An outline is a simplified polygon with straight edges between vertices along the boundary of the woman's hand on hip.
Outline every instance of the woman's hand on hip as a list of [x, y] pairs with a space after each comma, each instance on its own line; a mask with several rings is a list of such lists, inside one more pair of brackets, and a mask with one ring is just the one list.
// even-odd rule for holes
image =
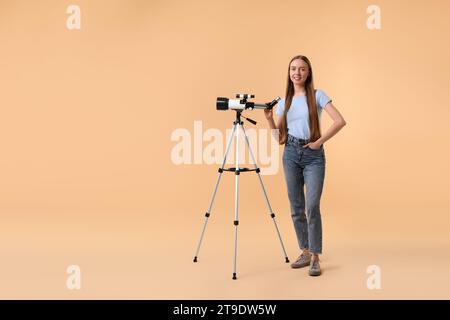
[[321, 144], [316, 141], [317, 142], [311, 142], [304, 145], [303, 148], [305, 148], [310, 147], [308, 148], [313, 149], [315, 150], [320, 149], [321, 145]]

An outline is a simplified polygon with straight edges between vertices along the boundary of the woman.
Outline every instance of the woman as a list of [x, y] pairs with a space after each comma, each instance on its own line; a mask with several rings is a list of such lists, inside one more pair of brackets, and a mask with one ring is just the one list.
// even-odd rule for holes
[[[309, 266], [309, 275], [316, 276], [321, 274], [319, 256], [322, 252], [322, 228], [320, 208], [320, 203], [325, 173], [325, 156], [323, 144], [337, 133], [347, 123], [324, 91], [314, 89], [312, 68], [309, 59], [301, 54], [291, 59], [288, 71], [286, 97], [280, 101], [277, 111], [278, 120], [276, 125], [275, 123], [272, 110], [264, 110], [265, 116], [269, 123], [271, 129], [278, 129], [279, 144], [285, 144], [283, 156], [283, 164], [293, 222], [300, 248], [302, 252], [296, 261], [290, 265], [293, 269]], [[320, 128], [320, 117], [323, 108], [335, 122], [322, 136]], [[305, 212], [305, 199], [304, 188], [306, 184], [306, 215]]]

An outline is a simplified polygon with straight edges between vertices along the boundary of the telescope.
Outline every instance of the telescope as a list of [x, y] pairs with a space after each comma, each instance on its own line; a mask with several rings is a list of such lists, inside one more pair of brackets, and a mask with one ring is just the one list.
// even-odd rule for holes
[[259, 104], [252, 102], [246, 101], [249, 99], [255, 98], [255, 95], [251, 94], [236, 94], [236, 99], [231, 99], [224, 97], [218, 97], [216, 102], [216, 106], [217, 110], [242, 110], [265, 109], [272, 109], [281, 99], [278, 95], [273, 101], [263, 104]]
[[[232, 110], [236, 111], [236, 117], [233, 123], [233, 129], [228, 141], [225, 154], [221, 166], [218, 171], [218, 176], [209, 208], [205, 214], [205, 220], [193, 261], [195, 264], [198, 260], [198, 256], [205, 231], [211, 212], [221, 178], [224, 172], [232, 172], [235, 176], [235, 214], [233, 223], [234, 225], [234, 255], [233, 280], [237, 280], [237, 235], [239, 222], [238, 217], [238, 181], [241, 173], [254, 172], [258, 175], [259, 181], [263, 191], [269, 211], [269, 215], [272, 219], [280, 242], [286, 263], [290, 263], [275, 219], [275, 215], [270, 204], [260, 173], [260, 169], [257, 164], [250, 143], [249, 139], [244, 128], [244, 122], [240, 120], [243, 118], [255, 125], [256, 121], [250, 119], [243, 116], [242, 113], [244, 110], [261, 109], [271, 109], [282, 99], [278, 96], [271, 102], [263, 104], [258, 104], [246, 101], [256, 96], [249, 94], [236, 94], [236, 99], [230, 99], [223, 97], [218, 97], [216, 106], [218, 110]], [[239, 167], [239, 150], [239, 135], [241, 131], [245, 137], [245, 141], [253, 161], [253, 168]], [[225, 168], [226, 161], [234, 138], [236, 142], [235, 145], [236, 150], [235, 157], [235, 167]]]

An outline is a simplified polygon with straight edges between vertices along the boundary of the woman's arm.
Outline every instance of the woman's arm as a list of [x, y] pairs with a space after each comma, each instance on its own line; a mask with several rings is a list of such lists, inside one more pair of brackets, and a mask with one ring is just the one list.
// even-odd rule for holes
[[319, 146], [320, 146], [332, 137], [343, 128], [346, 124], [346, 122], [335, 106], [330, 102], [324, 107], [324, 109], [334, 121], [330, 128], [316, 141], [313, 143]]
[[[268, 121], [269, 125], [271, 130], [277, 130], [279, 129], [281, 125], [282, 117], [278, 117], [277, 123], [276, 125], [273, 116], [273, 109], [267, 110], [269, 109], [264, 109], [265, 116]], [[277, 140], [278, 138], [278, 131], [274, 132], [274, 136]]]

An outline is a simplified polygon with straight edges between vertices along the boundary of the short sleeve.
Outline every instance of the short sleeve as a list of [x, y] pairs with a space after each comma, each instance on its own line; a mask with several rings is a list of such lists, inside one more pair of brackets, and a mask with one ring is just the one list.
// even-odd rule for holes
[[323, 109], [328, 103], [332, 101], [327, 95], [325, 92], [319, 89], [317, 89], [316, 92], [316, 103], [320, 109]]
[[278, 103], [278, 105], [276, 111], [276, 115], [280, 117], [282, 116], [284, 111], [285, 99], [281, 99]]

